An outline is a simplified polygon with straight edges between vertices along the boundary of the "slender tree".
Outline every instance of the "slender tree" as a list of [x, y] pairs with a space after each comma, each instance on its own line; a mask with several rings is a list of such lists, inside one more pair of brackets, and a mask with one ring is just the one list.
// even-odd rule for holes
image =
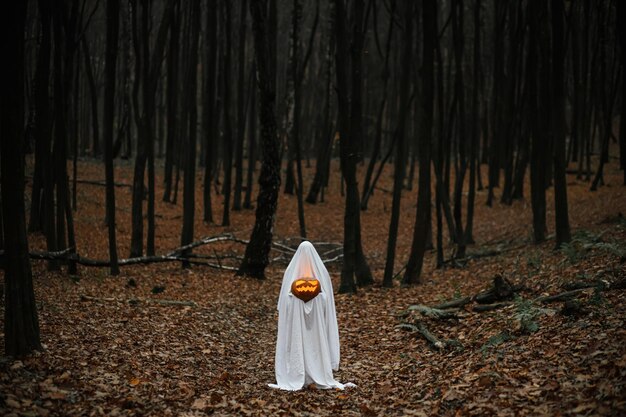
[[[255, 63], [257, 70], [257, 85], [259, 89], [259, 102], [261, 129], [262, 165], [259, 177], [259, 191], [255, 216], [255, 224], [242, 262], [236, 275], [246, 275], [260, 279], [264, 279], [264, 272], [269, 262], [269, 256], [272, 240], [274, 220], [277, 206], [280, 183], [280, 170], [279, 141], [277, 136], [276, 121], [274, 110], [275, 86], [273, 67], [275, 48], [269, 45], [276, 40], [270, 36], [272, 31], [268, 29], [268, 20], [265, 1], [261, 0], [250, 0], [250, 12], [252, 17], [255, 54]], [[270, 5], [270, 21], [272, 13]]]
[[211, 195], [211, 189], [213, 165], [214, 158], [213, 153], [217, 139], [217, 127], [219, 118], [215, 117], [216, 96], [217, 56], [217, 6], [215, 0], [208, 0], [206, 10], [205, 40], [204, 44], [205, 52], [205, 57], [204, 64], [206, 68], [204, 83], [203, 128], [204, 139], [205, 143], [204, 147], [205, 151], [204, 159], [205, 163], [203, 193], [203, 221], [213, 223], [213, 217]]
[[223, 189], [224, 205], [223, 209], [222, 226], [230, 226], [230, 209], [232, 174], [232, 143], [233, 139], [231, 115], [230, 72], [231, 70], [231, 19], [231, 9], [232, 5], [230, 1], [225, 1], [221, 7], [222, 11], [223, 32], [222, 36], [223, 42], [223, 69], [222, 73], [223, 93], [223, 127], [224, 131], [223, 136], [223, 168], [224, 174]]
[[[352, 47], [351, 54], [348, 42], [350, 38], [347, 25], [347, 13], [344, 0], [334, 0], [335, 31], [336, 53], [336, 70], [338, 105], [338, 129], [340, 136], [340, 148], [341, 168], [346, 187], [346, 193], [344, 223], [344, 257], [341, 274], [341, 281], [339, 292], [346, 293], [352, 293], [356, 292], [355, 274], [360, 285], [366, 285], [372, 281], [370, 270], [364, 257], [361, 244], [360, 221], [360, 199], [356, 174], [356, 165], [359, 158], [358, 151], [358, 142], [359, 137], [354, 134], [360, 130], [354, 130], [355, 119], [360, 119], [358, 115], [361, 111], [361, 86], [362, 24], [363, 0], [357, 0], [353, 2], [353, 14], [355, 22], [353, 26]], [[351, 77], [347, 71], [352, 68]]]
[[544, 100], [547, 93], [541, 86], [538, 77], [541, 57], [540, 46], [541, 41], [545, 40], [545, 31], [542, 27], [541, 20], [545, 14], [542, 4], [543, 0], [531, 0], [528, 5], [529, 21], [529, 47], [527, 65], [529, 92], [529, 103], [537, 110], [527, 113], [530, 117], [531, 131], [531, 161], [530, 165], [531, 195], [531, 203], [533, 215], [533, 225], [534, 241], [538, 243], [544, 241], [547, 229], [546, 220], [545, 174], [546, 164], [547, 142], [545, 121], [547, 118]]
[[27, 1], [7, 3], [3, 8], [0, 27], [3, 56], [12, 63], [6, 67], [0, 86], [0, 137], [1, 189], [2, 211], [5, 252], [4, 279], [5, 290], [4, 327], [5, 355], [14, 356], [24, 355], [41, 348], [39, 333], [39, 327], [32, 280], [32, 275], [26, 231], [26, 224], [24, 198], [24, 130], [23, 126], [24, 114], [24, 96], [23, 91], [25, 74], [24, 51], [24, 35]]
[[304, 213], [303, 194], [303, 180], [302, 176], [300, 126], [301, 100], [301, 83], [299, 59], [299, 29], [302, 11], [299, 0], [293, 0], [293, 6], [292, 29], [292, 57], [291, 74], [294, 92], [293, 117], [291, 140], [297, 171], [297, 184], [296, 193], [298, 205], [298, 217], [301, 237], [305, 239], [307, 234]]
[[235, 152], [235, 179], [233, 205], [233, 210], [241, 210], [242, 206], [243, 164], [243, 152], [246, 127], [245, 100], [245, 90], [246, 36], [247, 0], [241, 0], [241, 5], [239, 29], [238, 62], [237, 102], [237, 134]]
[[138, 136], [137, 143], [137, 152], [134, 169], [132, 204], [132, 226], [130, 256], [141, 256], [143, 252], [143, 215], [144, 183], [146, 164], [148, 164], [148, 200], [147, 215], [148, 221], [147, 246], [147, 255], [154, 255], [154, 150], [154, 116], [156, 107], [155, 96], [160, 75], [162, 58], [165, 47], [174, 0], [168, 0], [165, 6], [152, 51], [150, 51], [151, 4], [150, 0], [142, 0], [140, 9], [136, 0], [131, 0], [133, 18], [132, 23], [132, 33], [135, 52], [135, 83], [133, 89], [133, 105]]
[[33, 177], [31, 207], [29, 225], [29, 232], [43, 230], [46, 237], [48, 250], [53, 250], [55, 246], [53, 233], [54, 207], [48, 207], [52, 184], [52, 178], [50, 174], [50, 165], [51, 121], [49, 105], [49, 93], [51, 46], [51, 29], [52, 7], [51, 2], [44, 0], [39, 0], [39, 10], [41, 25], [41, 39], [38, 52], [37, 65], [35, 73], [34, 99], [35, 115], [34, 126], [35, 146], [35, 165]]
[[[369, 198], [373, 192], [372, 175], [379, 156], [382, 140], [383, 122], [385, 111], [387, 107], [387, 96], [388, 84], [390, 76], [389, 60], [393, 35], [393, 29], [395, 25], [395, 18], [396, 0], [391, 0], [389, 25], [387, 32], [386, 44], [384, 58], [384, 65], [381, 76], [383, 83], [382, 90], [383, 92], [377, 116], [374, 143], [364, 182], [361, 204], [361, 209], [366, 211]], [[380, 166], [383, 166], [386, 161], [382, 161]]]
[[[248, 167], [246, 181], [246, 188], [243, 206], [247, 210], [252, 208], [251, 198], [253, 186], [253, 175], [255, 170], [257, 157], [256, 152], [256, 140], [257, 118], [256, 87], [251, 86], [250, 110], [248, 120], [249, 125], [248, 126], [249, 131], [248, 140]], [[252, 72], [255, 74], [256, 70], [253, 64]]]
[[[199, 33], [200, 29], [200, 14], [201, 16], [200, 0], [193, 0], [189, 3], [187, 3], [188, 17], [190, 24], [189, 34], [190, 38], [190, 44], [186, 75], [187, 82], [184, 96], [186, 101], [189, 125], [188, 130], [188, 139], [186, 149], [186, 158], [184, 178], [183, 217], [183, 221], [181, 237], [181, 246], [185, 246], [192, 242], [193, 238], [195, 211], [195, 185], [197, 114], [196, 95]], [[184, 262], [183, 267], [189, 267], [189, 262]], [[186, 250], [185, 254], [189, 254]]]
[[626, 2], [618, 1], [617, 4], [617, 17], [615, 20], [617, 27], [617, 34], [621, 51], [620, 56], [622, 63], [622, 104], [620, 117], [619, 134], [619, 156], [620, 166], [624, 172], [624, 185], [626, 185], [626, 23]]
[[480, 48], [481, 26], [480, 10], [481, 8], [481, 0], [475, 0], [474, 9], [474, 26], [473, 71], [472, 110], [471, 130], [470, 161], [469, 186], [467, 208], [467, 219], [464, 239], [467, 244], [473, 243], [473, 227], [476, 185], [476, 180], [478, 151], [480, 140], [480, 102], [479, 93], [481, 89], [480, 70], [481, 72], [481, 52]]
[[[172, 202], [172, 178], [175, 159], [175, 143], [178, 131], [178, 93], [179, 87], [178, 80], [180, 48], [179, 46], [180, 28], [181, 17], [179, 0], [175, 0], [174, 6], [171, 10], [172, 15], [171, 20], [169, 42], [166, 65], [167, 65], [167, 79], [166, 83], [167, 97], [167, 118], [166, 147], [164, 169], [164, 190], [163, 201]], [[214, 4], [208, 4], [208, 12], [209, 18], [216, 13]], [[205, 31], [209, 33], [216, 28], [214, 23]]]
[[404, 87], [400, 90], [400, 115], [395, 133], [396, 153], [396, 157], [394, 163], [394, 179], [391, 220], [390, 221], [386, 260], [383, 283], [384, 287], [391, 287], [393, 284], [393, 272], [395, 257], [395, 252], [400, 216], [401, 195], [405, 174], [405, 169], [407, 149], [405, 137], [406, 135], [406, 115], [409, 111], [409, 94], [410, 90], [411, 68], [413, 45], [413, 6], [411, 2], [407, 2], [402, 12], [404, 17], [404, 45], [403, 62], [401, 83]]
[[462, 218], [462, 207], [463, 203], [462, 199], [464, 182], [467, 169], [467, 144], [465, 126], [466, 111], [465, 106], [464, 59], [464, 45], [465, 41], [464, 32], [464, 20], [463, 15], [464, 9], [463, 0], [454, 0], [452, 3], [452, 21], [454, 52], [455, 71], [454, 90], [456, 110], [456, 132], [458, 155], [455, 165], [456, 171], [454, 193], [454, 222], [456, 227], [457, 247], [457, 251], [456, 256], [460, 258], [465, 257], [466, 244]]
[[111, 275], [119, 275], [119, 270], [116, 239], [116, 223], [113, 160], [114, 97], [115, 93], [117, 53], [119, 21], [119, 0], [107, 0], [107, 33], [105, 57], [105, 80], [104, 103], [103, 131], [104, 147], [104, 154], [106, 189], [106, 216], [108, 228], [110, 267], [110, 271]]
[[553, 97], [553, 119], [552, 123], [554, 146], [554, 184], [556, 247], [571, 240], [568, 211], [567, 194], [566, 171], [565, 138], [566, 133], [565, 110], [565, 81], [564, 66], [565, 62], [564, 21], [565, 8], [562, 0], [551, 0], [553, 52], [552, 59], [553, 68], [552, 75]]
[[[66, 4], [57, 0], [53, 14], [53, 30], [55, 42], [54, 63], [54, 134], [53, 157], [53, 170], [56, 189], [56, 244], [58, 248], [69, 248], [73, 254], [76, 250], [73, 220], [73, 215], [70, 205], [71, 198], [69, 190], [69, 180], [67, 170], [67, 148], [69, 99], [71, 91], [74, 64], [75, 40], [77, 14], [78, 5], [76, 1], [71, 3], [69, 13], [66, 8]], [[76, 274], [76, 262], [71, 260], [67, 262], [69, 274]]]
[[416, 284], [420, 282], [420, 276], [422, 268], [430, 219], [428, 215], [431, 202], [430, 177], [431, 168], [430, 145], [432, 140], [434, 92], [433, 84], [434, 78], [434, 54], [437, 32], [435, 24], [437, 17], [437, 0], [423, 0], [423, 37], [422, 92], [422, 125], [418, 151], [420, 156], [418, 194], [416, 219], [410, 256], [402, 282], [406, 285]]

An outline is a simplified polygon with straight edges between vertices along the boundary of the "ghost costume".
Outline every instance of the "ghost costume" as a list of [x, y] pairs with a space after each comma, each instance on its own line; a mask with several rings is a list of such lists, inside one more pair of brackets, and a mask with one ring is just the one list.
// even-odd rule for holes
[[[332, 285], [328, 272], [312, 244], [305, 240], [300, 245], [284, 274], [278, 305], [279, 316], [275, 360], [276, 384], [269, 384], [270, 387], [287, 390], [299, 390], [313, 383], [320, 389], [336, 388], [341, 389], [355, 384], [341, 384], [333, 378], [333, 370], [338, 370], [340, 357], [339, 338]], [[303, 277], [311, 277], [319, 281], [322, 291], [314, 298], [306, 303], [292, 294], [291, 287], [294, 280]]]

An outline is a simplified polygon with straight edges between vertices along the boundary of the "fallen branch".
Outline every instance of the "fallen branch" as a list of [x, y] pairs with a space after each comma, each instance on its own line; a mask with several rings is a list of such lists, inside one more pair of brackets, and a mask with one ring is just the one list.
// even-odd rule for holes
[[322, 253], [320, 256], [321, 257], [329, 256], [330, 254], [334, 254], [334, 253], [339, 251], [343, 251], [343, 247], [338, 247], [334, 248]]
[[473, 307], [473, 312], [480, 312], [491, 311], [506, 307], [512, 305], [512, 303], [508, 302], [503, 302], [499, 303], [487, 304], [477, 305]]
[[434, 306], [433, 308], [436, 309], [443, 310], [453, 308], [459, 308], [464, 306], [472, 302], [472, 297], [465, 297], [459, 299], [448, 301]]
[[322, 262], [325, 264], [335, 262], [339, 260], [343, 259], [343, 254], [340, 254], [332, 258], [326, 259], [322, 259]]
[[[73, 251], [74, 247], [69, 247], [65, 249], [60, 251], [47, 252], [35, 251], [31, 251], [29, 254], [30, 258], [35, 259], [48, 260], [61, 259], [65, 259]], [[0, 257], [4, 257], [5, 251], [0, 249]]]
[[400, 328], [407, 329], [413, 331], [418, 332], [429, 342], [430, 342], [432, 346], [438, 350], [442, 349], [444, 347], [444, 343], [439, 340], [431, 333], [428, 330], [419, 320], [416, 324], [402, 323], [395, 327]]
[[180, 254], [188, 250], [204, 245], [215, 242], [233, 240], [234, 236], [230, 234], [225, 234], [223, 235], [211, 236], [205, 237], [199, 240], [177, 248], [167, 254], [166, 256], [175, 256]]
[[244, 258], [242, 256], [234, 255], [219, 255], [215, 254], [213, 255], [201, 254], [191, 253], [186, 255], [185, 256], [185, 257], [193, 259], [215, 259], [219, 261], [223, 259], [234, 259], [240, 261]]
[[423, 305], [418, 304], [416, 305], [412, 305], [408, 307], [408, 311], [418, 311], [423, 315], [429, 317], [440, 319], [448, 319], [457, 318], [456, 312], [450, 311], [446, 311], [435, 308], [433, 308]]
[[[296, 252], [296, 249], [294, 249], [289, 246], [276, 242], [272, 242], [272, 246], [275, 248], [278, 248], [283, 250], [287, 252], [292, 254]], [[246, 244], [250, 242], [246, 241], [245, 241]]]
[[[220, 269], [232, 271], [236, 271], [238, 268], [222, 265], [218, 265], [207, 262], [195, 260], [191, 258], [182, 256], [171, 256], [166, 255], [162, 256], [147, 256], [123, 259], [118, 260], [118, 266], [125, 266], [143, 264], [170, 262], [181, 262], [185, 261], [195, 265], [207, 266], [216, 269]], [[110, 260], [99, 259], [95, 259], [83, 257], [76, 253], [71, 253], [72, 247], [62, 251], [52, 252], [30, 252], [29, 255], [31, 259], [50, 260], [65, 260], [72, 261], [84, 266], [99, 267], [110, 267]], [[0, 260], [4, 255], [4, 251], [0, 251]]]
[[96, 297], [85, 295], [80, 295], [80, 301], [107, 302], [118, 302], [132, 305], [136, 305], [142, 303], [151, 304], [155, 304], [167, 306], [185, 306], [196, 307], [197, 305], [194, 301], [180, 300], [154, 299], [122, 299], [103, 297]]
[[[106, 185], [107, 185], [105, 181], [89, 180], [85, 180], [77, 179], [76, 182], [79, 183], [87, 184], [106, 187]], [[114, 183], [113, 185], [116, 187], [128, 188], [132, 188], [132, 184], [120, 183]]]
[[564, 301], [568, 300], [588, 289], [583, 289], [579, 289], [568, 291], [559, 294], [548, 296], [544, 296], [536, 298], [535, 301], [538, 302], [547, 303]]

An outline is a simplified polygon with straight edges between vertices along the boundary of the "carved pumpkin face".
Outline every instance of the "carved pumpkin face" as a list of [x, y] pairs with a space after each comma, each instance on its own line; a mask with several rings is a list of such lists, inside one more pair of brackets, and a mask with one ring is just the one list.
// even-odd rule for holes
[[302, 277], [294, 280], [291, 286], [291, 290], [292, 294], [306, 303], [314, 298], [319, 294], [321, 290], [321, 286], [318, 280], [310, 277]]

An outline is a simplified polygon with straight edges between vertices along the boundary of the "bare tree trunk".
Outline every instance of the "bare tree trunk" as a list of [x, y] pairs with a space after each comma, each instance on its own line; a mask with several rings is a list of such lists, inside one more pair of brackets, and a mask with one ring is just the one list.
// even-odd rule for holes
[[473, 224], [475, 203], [476, 179], [478, 151], [480, 140], [480, 107], [479, 92], [481, 91], [480, 78], [481, 59], [480, 42], [481, 29], [480, 16], [481, 0], [475, 0], [474, 9], [474, 33], [473, 80], [471, 136], [470, 151], [470, 169], [466, 225], [464, 240], [468, 244], [474, 243], [473, 234]]
[[530, 94], [529, 101], [531, 106], [539, 111], [528, 112], [530, 118], [529, 122], [532, 126], [530, 175], [531, 185], [531, 201], [533, 216], [533, 225], [534, 239], [536, 243], [544, 241], [547, 229], [546, 224], [545, 168], [546, 142], [547, 141], [544, 123], [545, 115], [541, 114], [545, 110], [543, 100], [546, 94], [540, 87], [538, 78], [540, 57], [539, 44], [545, 37], [545, 29], [541, 29], [541, 22], [539, 21], [544, 13], [541, 4], [543, 0], [530, 0], [528, 8], [530, 26], [529, 31], [529, 48], [527, 64], [528, 80]]
[[92, 140], [93, 145], [92, 154], [96, 157], [100, 155], [100, 147], [98, 109], [98, 91], [91, 61], [91, 56], [86, 36], [84, 34], [81, 42], [85, 63], [85, 67], [90, 93], [91, 104], [92, 132], [93, 137]]
[[373, 149], [368, 166], [364, 182], [361, 205], [361, 210], [366, 210], [368, 201], [373, 191], [373, 186], [371, 180], [375, 165], [379, 155], [381, 146], [382, 138], [383, 119], [387, 102], [387, 90], [390, 72], [389, 66], [390, 50], [391, 42], [393, 37], [394, 17], [396, 5], [396, 1], [392, 0], [391, 4], [390, 13], [389, 25], [387, 33], [386, 48], [384, 59], [384, 67], [382, 76], [383, 80], [383, 96], [381, 100], [378, 112]]
[[565, 80], [564, 67], [565, 61], [564, 22], [565, 10], [563, 0], [552, 0], [552, 36], [553, 40], [552, 57], [553, 70], [552, 74], [553, 96], [553, 118], [554, 164], [553, 172], [554, 176], [555, 219], [556, 247], [571, 240], [568, 211], [566, 173], [565, 139], [566, 133], [565, 110]]
[[619, 137], [620, 155], [620, 167], [623, 171], [623, 185], [626, 185], [626, 25], [623, 24], [626, 22], [626, 2], [620, 1], [617, 4], [617, 15], [616, 22], [619, 41], [621, 52], [620, 54], [622, 67], [621, 73], [622, 75], [621, 108]]
[[[51, 128], [49, 101], [50, 60], [51, 54], [51, 5], [49, 1], [39, 0], [39, 9], [41, 24], [41, 40], [39, 48], [35, 78], [34, 96], [35, 104], [35, 122], [34, 132], [36, 144], [35, 153], [35, 165], [33, 177], [29, 226], [29, 232], [44, 230], [46, 237], [49, 237], [50, 225], [46, 226], [47, 222], [53, 218], [54, 213], [47, 211], [46, 196], [46, 184], [50, 182], [50, 173], [49, 164], [51, 160], [50, 154]], [[50, 238], [48, 240], [48, 250], [52, 250]]]
[[[165, 160], [164, 171], [164, 183], [165, 187], [163, 201], [172, 202], [171, 195], [173, 168], [175, 157], [175, 142], [177, 138], [178, 128], [178, 91], [179, 87], [178, 82], [179, 60], [179, 38], [181, 15], [179, 1], [176, 0], [175, 5], [172, 9], [172, 22], [170, 30], [169, 48], [167, 58], [167, 130]], [[214, 8], [216, 7], [212, 4], [208, 6], [209, 12], [215, 14]], [[210, 32], [213, 28], [206, 28]]]
[[301, 100], [300, 86], [302, 80], [300, 76], [299, 59], [299, 25], [301, 16], [301, 7], [298, 0], [294, 0], [292, 36], [292, 74], [294, 93], [293, 119], [291, 141], [293, 148], [297, 172], [297, 184], [296, 193], [298, 205], [298, 217], [301, 237], [306, 238], [306, 228], [304, 212], [303, 195], [303, 186], [301, 156], [300, 122]]
[[400, 110], [397, 130], [395, 131], [396, 153], [396, 157], [394, 161], [394, 178], [392, 208], [387, 247], [387, 254], [383, 282], [383, 286], [388, 287], [393, 287], [393, 274], [397, 236], [399, 224], [400, 216], [401, 195], [405, 173], [406, 156], [407, 152], [405, 143], [406, 129], [406, 116], [410, 109], [410, 99], [409, 95], [411, 68], [413, 45], [413, 8], [411, 2], [407, 2], [402, 12], [404, 16], [404, 38], [403, 42], [404, 46], [402, 75], [401, 80], [402, 89], [400, 91]]
[[316, 171], [307, 196], [306, 201], [311, 204], [316, 204], [319, 195], [326, 183], [326, 173], [330, 163], [332, 147], [334, 136], [332, 129], [330, 117], [331, 97], [331, 89], [333, 53], [334, 44], [332, 30], [333, 32], [332, 23], [333, 21], [332, 16], [329, 20], [329, 36], [325, 59], [326, 74], [325, 91], [324, 89], [325, 96], [323, 114], [323, 121], [320, 129], [318, 151], [316, 158]]
[[216, 93], [217, 57], [217, 6], [214, 0], [208, 0], [207, 3], [205, 35], [206, 34], [204, 47], [206, 52], [205, 61], [206, 70], [204, 83], [203, 130], [205, 145], [205, 163], [203, 193], [203, 220], [212, 224], [213, 218], [211, 196], [211, 186], [214, 156], [213, 155], [218, 136], [218, 131], [217, 127], [219, 118], [215, 116], [216, 99], [215, 97]]
[[12, 63], [5, 68], [5, 74], [2, 79], [0, 99], [0, 134], [3, 139], [0, 143], [2, 207], [4, 242], [6, 248], [4, 280], [5, 287], [4, 328], [5, 355], [20, 356], [41, 348], [37, 310], [34, 295], [27, 237], [24, 200], [24, 96], [23, 92], [25, 72], [24, 53], [24, 30], [27, 5], [27, 1], [7, 3], [3, 9], [0, 26], [3, 56]]
[[434, 92], [433, 84], [434, 76], [434, 52], [437, 35], [436, 21], [437, 17], [437, 0], [423, 0], [423, 44], [424, 42], [422, 72], [423, 76], [422, 89], [422, 126], [419, 145], [420, 164], [419, 169], [419, 185], [417, 203], [417, 211], [410, 257], [403, 278], [403, 284], [410, 285], [419, 283], [428, 232], [429, 210], [431, 202], [430, 179], [430, 146], [432, 139]]
[[[188, 19], [190, 22], [189, 34], [190, 38], [186, 72], [186, 78], [187, 82], [184, 90], [189, 123], [185, 165], [184, 182], [183, 211], [183, 221], [181, 237], [181, 246], [187, 245], [193, 241], [193, 237], [195, 213], [195, 182], [196, 160], [197, 108], [196, 98], [198, 51], [198, 42], [200, 27], [200, 17], [201, 13], [200, 0], [192, 0], [191, 4], [187, 3], [188, 15]], [[182, 256], [188, 256], [191, 251], [184, 251]], [[187, 262], [183, 262], [183, 267], [188, 267], [191, 265]]]
[[237, 111], [238, 109], [237, 122], [237, 137], [235, 151], [235, 182], [234, 189], [233, 210], [239, 211], [242, 207], [243, 160], [243, 150], [246, 126], [245, 103], [245, 66], [246, 30], [247, 0], [241, 0], [240, 22], [239, 35], [238, 56]]
[[107, 33], [105, 57], [105, 80], [103, 125], [104, 155], [106, 186], [106, 216], [108, 228], [109, 249], [110, 263], [111, 261], [110, 271], [111, 275], [119, 275], [119, 270], [116, 240], [116, 225], [114, 177], [113, 162], [113, 139], [114, 105], [115, 83], [118, 39], [119, 19], [119, 0], [107, 0]]
[[223, 98], [223, 107], [224, 129], [223, 142], [224, 148], [223, 159], [224, 175], [223, 190], [224, 204], [222, 222], [222, 226], [230, 226], [230, 203], [232, 175], [232, 144], [233, 136], [232, 131], [230, 90], [231, 50], [231, 2], [225, 1], [222, 8], [224, 28], [223, 38], [224, 44], [223, 51], [224, 55], [223, 82], [223, 87], [224, 91]]
[[465, 93], [463, 73], [464, 45], [464, 37], [463, 0], [455, 0], [452, 4], [452, 19], [454, 46], [455, 64], [455, 84], [454, 86], [456, 98], [457, 121], [458, 167], [455, 177], [454, 198], [454, 222], [456, 227], [457, 247], [457, 251], [456, 256], [460, 258], [465, 257], [466, 245], [462, 221], [462, 202], [463, 188], [467, 167], [467, 143], [465, 129]]
[[505, 82], [504, 63], [504, 45], [506, 21], [506, 9], [509, 3], [501, 0], [494, 0], [494, 40], [493, 63], [494, 61], [493, 99], [492, 111], [493, 113], [491, 143], [489, 149], [489, 161], [488, 192], [487, 205], [491, 206], [493, 201], [494, 195], [493, 189], [499, 185], [499, 178], [502, 150], [501, 152], [502, 142], [507, 139], [503, 137], [503, 126], [506, 121], [503, 109], [504, 93], [503, 91]]
[[[360, 130], [356, 129], [356, 125], [361, 121], [361, 58], [363, 42], [362, 26], [363, 0], [357, 0], [353, 2], [354, 28], [351, 55], [348, 43], [350, 37], [348, 31], [345, 5], [343, 0], [335, 0], [332, 4], [334, 8], [335, 24], [337, 92], [338, 98], [338, 130], [340, 134], [340, 145], [341, 167], [346, 187], [346, 196], [344, 222], [344, 257], [341, 275], [340, 293], [356, 293], [355, 273], [359, 285], [365, 285], [372, 282], [371, 273], [363, 255], [360, 234], [360, 200], [356, 172], [356, 165], [359, 158], [358, 153], [358, 141]], [[352, 95], [348, 94], [350, 84], [348, 73], [350, 56], [352, 59]]]
[[[155, 107], [155, 96], [161, 68], [161, 64], [174, 4], [174, 0], [170, 0], [166, 3], [162, 18], [158, 28], [152, 52], [150, 53], [149, 29], [151, 16], [151, 8], [149, 0], [141, 0], [141, 25], [138, 32], [137, 20], [139, 11], [136, 0], [131, 0], [133, 17], [132, 22], [133, 41], [135, 50], [135, 59], [136, 76], [133, 91], [133, 104], [138, 132], [137, 151], [134, 170], [132, 206], [131, 256], [141, 256], [143, 252], [143, 217], [144, 179], [146, 166], [148, 162], [148, 202], [147, 215], [148, 219], [147, 252], [151, 256], [154, 252], [154, 140], [153, 136]], [[141, 107], [139, 95], [141, 91]]]
[[[67, 120], [68, 98], [71, 91], [71, 86], [74, 50], [74, 38], [78, 4], [74, 3], [70, 12], [69, 17], [64, 15], [65, 11], [63, 5], [57, 4], [54, 10], [54, 25], [55, 47], [54, 63], [55, 73], [54, 77], [55, 133], [53, 149], [54, 177], [56, 184], [56, 245], [60, 248], [70, 247], [75, 252], [75, 247], [72, 216], [69, 192], [69, 181], [67, 171]], [[68, 264], [68, 274], [76, 274], [76, 263], [71, 260]], [[65, 240], [67, 232], [68, 241]]]
[[[246, 209], [252, 209], [251, 199], [253, 184], [253, 177], [256, 166], [256, 129], [257, 131], [256, 88], [252, 82], [251, 88], [250, 107], [250, 111], [248, 121], [249, 136], [248, 137], [248, 162], [246, 182], [246, 188], [243, 206]], [[256, 76], [256, 68], [253, 63], [251, 72]]]
[[276, 49], [270, 44], [276, 40], [268, 37], [268, 31], [267, 14], [264, 0], [250, 0], [250, 12], [252, 17], [257, 75], [257, 84], [259, 88], [261, 132], [261, 141], [263, 160], [259, 180], [260, 189], [258, 193], [254, 227], [243, 260], [236, 274], [251, 276], [263, 280], [265, 269], [269, 263], [269, 254], [271, 247], [274, 221], [277, 205], [280, 182], [280, 169], [279, 144], [276, 127], [276, 120], [274, 112], [275, 88], [275, 74], [272, 70]]

